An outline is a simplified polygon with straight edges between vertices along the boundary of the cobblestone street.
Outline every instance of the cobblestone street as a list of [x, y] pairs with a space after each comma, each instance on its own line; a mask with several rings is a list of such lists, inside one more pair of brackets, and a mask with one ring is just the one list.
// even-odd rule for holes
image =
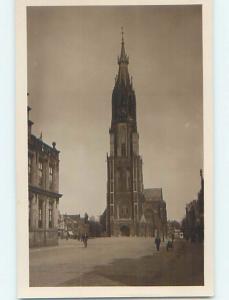
[[60, 240], [58, 247], [36, 248], [30, 250], [30, 286], [95, 286], [134, 285], [203, 285], [203, 274], [202, 276], [203, 264], [202, 245], [198, 244], [190, 244], [183, 241], [175, 243], [173, 251], [167, 252], [163, 242], [160, 252], [156, 252], [153, 238], [137, 238], [121, 237], [119, 238], [105, 238], [89, 239], [88, 244], [88, 248], [84, 248], [81, 242], [77, 240]]

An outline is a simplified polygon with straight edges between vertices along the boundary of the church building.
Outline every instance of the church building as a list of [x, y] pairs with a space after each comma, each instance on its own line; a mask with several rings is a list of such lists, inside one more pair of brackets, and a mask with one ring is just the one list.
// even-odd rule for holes
[[106, 228], [108, 236], [118, 236], [122, 235], [127, 236], [145, 236], [166, 235], [167, 220], [166, 207], [162, 194], [162, 189], [150, 189], [144, 190], [143, 182], [142, 159], [139, 153], [139, 136], [137, 128], [136, 109], [136, 97], [133, 85], [132, 79], [129, 75], [128, 69], [129, 59], [125, 51], [123, 33], [122, 31], [121, 53], [118, 59], [119, 70], [115, 80], [115, 84], [112, 95], [112, 115], [111, 126], [109, 131], [110, 137], [110, 153], [107, 157], [107, 198], [106, 221]]

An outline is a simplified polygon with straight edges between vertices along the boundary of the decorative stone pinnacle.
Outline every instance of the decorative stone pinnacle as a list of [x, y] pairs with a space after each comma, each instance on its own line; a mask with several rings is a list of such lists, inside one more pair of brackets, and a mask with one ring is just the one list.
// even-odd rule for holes
[[121, 28], [122, 39], [122, 43], [124, 43], [124, 36], [123, 25]]

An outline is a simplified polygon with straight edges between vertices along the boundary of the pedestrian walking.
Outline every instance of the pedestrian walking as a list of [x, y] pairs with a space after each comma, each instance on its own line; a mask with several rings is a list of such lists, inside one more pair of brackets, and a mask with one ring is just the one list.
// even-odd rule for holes
[[173, 240], [168, 240], [166, 247], [166, 250], [169, 251], [169, 249], [173, 249]]
[[155, 243], [157, 251], [161, 250], [160, 249], [160, 246], [161, 240], [159, 236], [158, 235], [155, 239]]
[[83, 239], [84, 247], [87, 248], [87, 244], [88, 236], [86, 232], [83, 237]]

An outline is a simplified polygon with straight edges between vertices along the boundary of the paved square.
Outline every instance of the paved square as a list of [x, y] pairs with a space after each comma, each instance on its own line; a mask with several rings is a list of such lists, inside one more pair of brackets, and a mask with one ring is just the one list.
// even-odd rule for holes
[[119, 238], [97, 238], [88, 240], [88, 247], [84, 248], [82, 243], [77, 240], [60, 240], [59, 246], [53, 247], [30, 249], [30, 286], [96, 286], [139, 285], [201, 285], [203, 280], [202, 275], [202, 262], [201, 249], [199, 245], [194, 245], [184, 242], [178, 242], [173, 250], [168, 253], [165, 249], [165, 243], [162, 242], [162, 246], [159, 253], [155, 249], [154, 238], [143, 238], [121, 237]]

